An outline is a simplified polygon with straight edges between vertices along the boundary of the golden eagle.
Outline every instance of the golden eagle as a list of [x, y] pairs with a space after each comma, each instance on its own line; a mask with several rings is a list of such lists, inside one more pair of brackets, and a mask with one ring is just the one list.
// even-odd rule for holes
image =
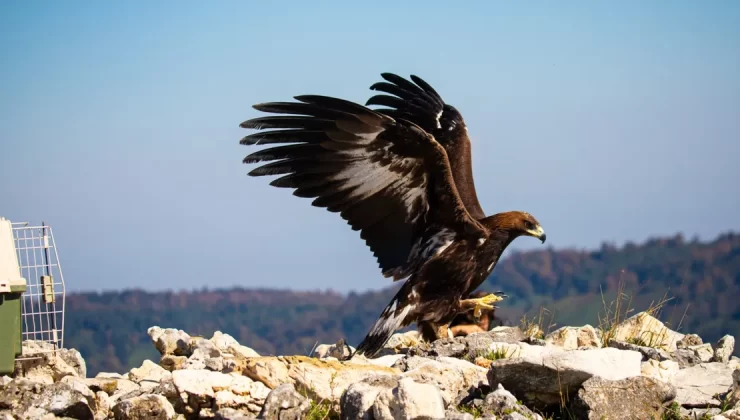
[[[294, 190], [293, 195], [313, 199], [312, 205], [337, 213], [361, 236], [374, 254], [384, 277], [407, 280], [384, 310], [355, 352], [371, 357], [377, 353], [396, 330], [416, 322], [424, 339], [429, 341], [449, 336], [448, 325], [459, 312], [494, 308], [492, 304], [502, 299], [499, 292], [475, 299], [466, 299], [491, 273], [505, 248], [517, 237], [526, 235], [538, 238], [544, 243], [546, 236], [538, 221], [527, 212], [511, 211], [485, 216], [475, 193], [470, 158], [470, 140], [461, 114], [443, 100], [431, 86], [413, 74], [410, 81], [391, 73], [382, 73], [385, 82], [374, 83], [370, 88], [386, 93], [369, 98], [365, 106], [342, 99], [318, 95], [304, 95], [293, 97], [298, 102], [273, 102], [257, 104], [254, 108], [263, 112], [281, 114], [254, 118], [240, 124], [243, 129], [271, 129], [248, 135], [239, 142], [244, 145], [278, 144], [245, 156], [243, 163], [268, 162], [250, 171], [249, 176], [281, 175], [269, 185]], [[373, 110], [368, 105], [382, 105], [388, 108]]]

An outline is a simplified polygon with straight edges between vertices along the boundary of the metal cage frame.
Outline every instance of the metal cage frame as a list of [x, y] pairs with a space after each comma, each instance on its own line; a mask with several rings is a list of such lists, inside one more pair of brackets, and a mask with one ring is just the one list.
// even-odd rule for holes
[[[21, 274], [27, 280], [27, 289], [23, 296], [21, 308], [22, 330], [22, 340], [42, 341], [51, 344], [48, 349], [38, 351], [34, 350], [34, 354], [48, 352], [53, 352], [64, 347], [64, 319], [66, 290], [56, 245], [51, 227], [43, 222], [35, 227], [26, 222], [17, 222], [12, 224], [15, 247]], [[24, 359], [23, 355], [16, 359]]]

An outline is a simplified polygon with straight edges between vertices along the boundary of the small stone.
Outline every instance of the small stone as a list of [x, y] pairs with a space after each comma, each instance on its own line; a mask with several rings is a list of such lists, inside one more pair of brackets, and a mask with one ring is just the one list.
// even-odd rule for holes
[[681, 339], [677, 341], [676, 346], [677, 348], [682, 349], [688, 348], [694, 346], [698, 346], [704, 344], [700, 336], [693, 334], [687, 334]]
[[239, 344], [235, 338], [228, 334], [223, 333], [220, 331], [215, 331], [212, 337], [209, 341], [211, 342], [219, 349], [225, 353], [230, 346], [238, 346]]
[[604, 346], [601, 339], [595, 328], [588, 324], [578, 329], [578, 348], [600, 348]]
[[57, 350], [58, 356], [70, 367], [75, 370], [77, 377], [82, 378], [86, 378], [87, 369], [86, 368], [86, 363], [79, 351], [75, 349], [69, 349], [63, 348]]
[[303, 419], [310, 408], [310, 401], [306, 398], [297, 392], [292, 384], [283, 384], [272, 390], [267, 397], [258, 417], [267, 420], [299, 420]]
[[116, 420], [136, 420], [140, 419], [163, 420], [173, 420], [176, 415], [174, 408], [166, 398], [160, 395], [149, 394], [136, 397], [120, 402], [113, 407], [113, 412]]
[[611, 381], [598, 377], [594, 377], [584, 382], [572, 406], [576, 418], [595, 420], [609, 418], [616, 413], [620, 413], [619, 418], [627, 420], [638, 420], [654, 418], [661, 418], [666, 403], [674, 399], [676, 395], [676, 389], [667, 383], [643, 376], [637, 376], [615, 381]]
[[[183, 369], [194, 370], [199, 370], [206, 369], [219, 372], [223, 371], [225, 366], [225, 355], [232, 357], [234, 356], [223, 352], [213, 341], [202, 338], [198, 338], [191, 341], [191, 345], [192, 353], [182, 367]], [[221, 335], [220, 339], [222, 345], [231, 344], [230, 341]], [[232, 368], [231, 370], [236, 370]]]
[[378, 397], [373, 406], [373, 413], [376, 420], [392, 420], [400, 418], [409, 419], [424, 418], [439, 419], [444, 418], [445, 410], [443, 399], [438, 389], [434, 385], [416, 383], [410, 378], [404, 378], [399, 381], [398, 386], [391, 390], [387, 389], [379, 393]]
[[165, 329], [155, 326], [148, 329], [147, 332], [156, 349], [163, 355], [191, 356], [191, 343], [192, 339], [190, 335], [181, 330], [170, 328]]
[[590, 325], [586, 325], [582, 327], [563, 327], [556, 330], [549, 334], [545, 337], [545, 342], [549, 344], [553, 344], [561, 347], [567, 350], [582, 348], [598, 348], [602, 347], [602, 343], [595, 329]]
[[218, 357], [214, 358], [209, 358], [205, 359], [205, 368], [209, 370], [215, 371], [219, 371], [219, 372], [224, 370], [225, 362], [224, 358], [222, 357]]
[[95, 394], [95, 398], [97, 403], [97, 407], [95, 411], [95, 416], [96, 420], [100, 419], [104, 419], [108, 418], [112, 408], [113, 404], [112, 400], [105, 392], [101, 391], [97, 391]]
[[668, 328], [659, 320], [647, 312], [641, 312], [627, 319], [615, 327], [612, 338], [619, 341], [628, 342], [636, 340], [650, 345], [647, 347], [659, 348], [671, 352], [677, 348], [677, 342], [685, 338], [683, 334], [679, 333]]
[[729, 335], [725, 335], [718, 341], [715, 349], [712, 361], [716, 362], [725, 363], [729, 362], [735, 347], [735, 340], [733, 336]]
[[697, 358], [703, 363], [712, 361], [714, 354], [711, 344], [708, 343], [694, 346], [689, 346], [687, 349], [693, 351]]
[[201, 338], [193, 339], [191, 343], [193, 354], [197, 351], [201, 353], [204, 358], [221, 357], [223, 352], [215, 343], [207, 339]]
[[508, 391], [499, 383], [494, 391], [487, 395], [480, 407], [485, 415], [502, 416], [516, 413], [522, 415], [526, 418], [531, 419], [542, 419], [539, 415], [533, 412], [525, 406], [519, 403], [517, 399], [512, 393]]
[[182, 369], [184, 368], [184, 366], [188, 359], [186, 356], [165, 355], [160, 358], [160, 366], [164, 369], [171, 372], [175, 370]]
[[321, 358], [332, 357], [339, 360], [343, 360], [349, 357], [355, 350], [352, 346], [345, 345], [344, 340], [340, 340], [338, 343], [332, 344], [322, 344], [316, 347], [311, 357]]
[[679, 363], [680, 368], [683, 369], [697, 365], [701, 363], [701, 359], [697, 356], [696, 352], [688, 348], [681, 348], [673, 352], [672, 356], [675, 361]]
[[340, 407], [343, 419], [361, 419], [365, 420], [374, 418], [373, 407], [380, 392], [398, 387], [398, 379], [390, 376], [379, 376], [367, 378], [357, 383], [350, 385], [340, 398]]
[[128, 379], [138, 384], [143, 388], [147, 389], [151, 389], [159, 385], [162, 379], [171, 375], [171, 373], [160, 366], [149, 360], [145, 360], [140, 367], [132, 369], [128, 374]]
[[274, 389], [283, 383], [290, 382], [289, 370], [285, 361], [277, 357], [260, 357], [250, 359], [247, 363], [244, 373], [253, 380], [261, 382], [271, 389]]
[[434, 341], [431, 345], [431, 347], [427, 354], [432, 356], [461, 357], [467, 352], [467, 345], [459, 338], [448, 338]]

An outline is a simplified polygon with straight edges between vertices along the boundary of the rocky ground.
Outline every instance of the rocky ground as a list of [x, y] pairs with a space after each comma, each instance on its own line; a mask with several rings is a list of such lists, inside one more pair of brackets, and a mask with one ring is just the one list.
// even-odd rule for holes
[[534, 328], [526, 332], [516, 327], [498, 327], [490, 332], [420, 344], [414, 332], [394, 335], [380, 357], [369, 360], [359, 356], [347, 361], [348, 349], [340, 344], [318, 346], [311, 356], [261, 356], [228, 335], [217, 332], [211, 338], [193, 337], [180, 330], [152, 327], [147, 331], [162, 358], [157, 362], [148, 361], [126, 373], [102, 373], [93, 378], [86, 377], [85, 361], [74, 348], [43, 354], [44, 342], [24, 342], [24, 357], [36, 354], [37, 358], [19, 361], [15, 376], [0, 378], [0, 419], [201, 419], [474, 419], [695, 419], [740, 420], [740, 360], [732, 356], [735, 338], [726, 335], [716, 344], [703, 343], [699, 336], [676, 333], [646, 313], [640, 313], [605, 332], [589, 326], [562, 328], [544, 337]]

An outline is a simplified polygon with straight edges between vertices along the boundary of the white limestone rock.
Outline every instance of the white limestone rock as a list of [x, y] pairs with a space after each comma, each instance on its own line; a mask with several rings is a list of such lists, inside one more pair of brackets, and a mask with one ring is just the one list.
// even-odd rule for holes
[[402, 378], [395, 388], [381, 391], [373, 405], [373, 413], [376, 420], [414, 419], [421, 418], [442, 419], [445, 415], [444, 401], [440, 392], [434, 385], [416, 383], [412, 378]]

